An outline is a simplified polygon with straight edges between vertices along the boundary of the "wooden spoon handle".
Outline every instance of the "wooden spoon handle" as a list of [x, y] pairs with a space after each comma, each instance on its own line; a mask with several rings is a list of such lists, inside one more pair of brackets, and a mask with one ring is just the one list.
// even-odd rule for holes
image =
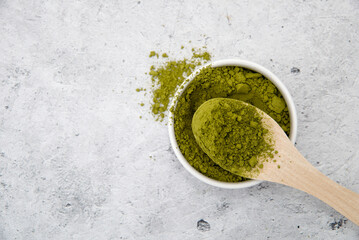
[[[359, 194], [341, 186], [323, 174], [309, 163], [292, 144], [287, 143], [285, 148], [277, 155], [278, 162], [277, 169], [271, 169], [270, 174], [264, 173], [260, 175], [260, 179], [284, 184], [303, 191], [311, 195], [312, 195], [326, 203], [342, 214], [357, 225], [359, 225]], [[273, 167], [273, 164], [269, 165], [268, 167]], [[278, 165], [281, 167], [278, 169]]]
[[359, 194], [352, 191], [338, 184], [327, 177], [313, 167], [311, 167], [317, 171], [310, 171], [307, 175], [311, 182], [307, 182], [304, 184], [293, 184], [296, 188], [306, 192], [316, 197], [329, 205], [342, 214], [354, 223], [359, 225]]
[[[326, 203], [342, 214], [350, 220], [359, 226], [359, 194], [352, 191], [338, 184], [323, 174], [311, 165], [308, 162], [308, 166], [304, 169], [297, 165], [293, 170], [291, 175], [284, 174], [282, 183], [300, 190], [312, 195]], [[297, 175], [298, 174], [302, 175], [299, 179]]]
[[272, 129], [275, 140], [275, 149], [279, 150], [275, 156], [275, 161], [265, 163], [261, 173], [255, 178], [280, 183], [301, 190], [321, 200], [329, 205], [359, 226], [359, 194], [341, 186], [324, 175], [307, 161], [290, 141], [281, 128], [274, 120], [267, 116], [267, 124], [269, 125], [269, 129]]

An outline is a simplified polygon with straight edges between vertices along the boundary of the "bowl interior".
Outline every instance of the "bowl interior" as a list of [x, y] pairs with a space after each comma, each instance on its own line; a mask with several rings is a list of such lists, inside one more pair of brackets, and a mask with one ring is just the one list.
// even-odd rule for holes
[[[198, 74], [202, 69], [210, 65], [213, 67], [234, 66], [237, 66], [249, 69], [262, 74], [276, 86], [281, 93], [287, 104], [289, 112], [290, 120], [290, 132], [289, 137], [293, 144], [295, 143], [297, 132], [297, 117], [294, 103], [290, 94], [287, 89], [281, 81], [272, 73], [267, 69], [255, 63], [249, 61], [236, 59], [226, 59], [207, 64], [203, 66], [191, 74], [183, 83], [177, 91], [173, 99], [171, 104], [170, 109], [175, 109], [177, 105], [177, 101], [187, 87]], [[232, 183], [228, 182], [223, 182], [215, 180], [206, 176], [199, 172], [189, 164], [181, 152], [178, 146], [175, 135], [174, 128], [174, 116], [172, 111], [169, 111], [169, 121], [168, 127], [171, 145], [178, 159], [187, 171], [188, 171], [194, 176], [201, 181], [216, 187], [231, 189], [245, 188], [259, 184], [259, 183], [263, 181], [255, 180], [249, 180], [241, 182]]]

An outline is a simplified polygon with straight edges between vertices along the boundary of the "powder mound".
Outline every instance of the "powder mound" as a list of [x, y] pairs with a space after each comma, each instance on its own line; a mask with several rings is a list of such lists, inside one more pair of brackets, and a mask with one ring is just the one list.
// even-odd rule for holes
[[290, 121], [288, 108], [279, 90], [275, 87], [273, 83], [260, 74], [244, 68], [232, 66], [225, 67], [207, 67], [201, 70], [200, 72], [188, 86], [178, 100], [177, 107], [172, 110], [174, 113], [174, 126], [177, 143], [183, 155], [190, 165], [204, 175], [213, 179], [225, 182], [236, 182], [248, 180], [225, 170], [215, 163], [210, 158], [201, 148], [197, 143], [193, 134], [191, 125], [193, 116], [197, 109], [205, 102], [213, 98], [227, 98], [240, 100], [250, 104], [260, 109], [272, 117], [282, 128], [288, 136], [290, 131]]
[[195, 138], [199, 145], [210, 158], [220, 166], [230, 172], [243, 176], [252, 176], [255, 172], [259, 158], [269, 157], [274, 149], [267, 136], [269, 131], [263, 126], [261, 117], [256, 108], [241, 101], [232, 99], [216, 98], [208, 101], [202, 104], [195, 113], [192, 122], [192, 127]]

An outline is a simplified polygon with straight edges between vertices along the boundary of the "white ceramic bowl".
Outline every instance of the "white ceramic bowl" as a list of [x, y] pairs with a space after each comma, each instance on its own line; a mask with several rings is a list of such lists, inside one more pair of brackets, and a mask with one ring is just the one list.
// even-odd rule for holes
[[[249, 69], [262, 74], [276, 86], [279, 90], [283, 96], [285, 100], [288, 107], [290, 118], [290, 135], [289, 137], [292, 142], [295, 143], [297, 132], [297, 116], [294, 104], [292, 98], [287, 89], [281, 81], [272, 73], [267, 69], [262, 66], [252, 62], [244, 60], [234, 59], [226, 59], [224, 60], [216, 61], [212, 63], [207, 64], [191, 74], [184, 82], [176, 93], [171, 104], [170, 108], [174, 107], [175, 108], [177, 104], [177, 100], [200, 71], [201, 69], [210, 65], [213, 67], [234, 66], [237, 66]], [[174, 117], [173, 113], [169, 110], [169, 125], [168, 123], [170, 140], [173, 149], [178, 159], [184, 167], [187, 170], [194, 176], [198, 179], [210, 185], [222, 188], [230, 189], [234, 189], [250, 187], [258, 184], [263, 181], [257, 180], [248, 180], [243, 182], [233, 183], [224, 182], [215, 180], [208, 177], [199, 172], [189, 164], [185, 158], [182, 154], [178, 146], [175, 135], [174, 128]]]

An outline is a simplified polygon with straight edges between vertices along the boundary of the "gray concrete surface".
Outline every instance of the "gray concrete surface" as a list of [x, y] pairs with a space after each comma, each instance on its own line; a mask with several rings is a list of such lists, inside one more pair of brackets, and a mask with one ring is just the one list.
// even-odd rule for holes
[[136, 93], [136, 87], [151, 87], [150, 79], [145, 73], [152, 64], [162, 61], [148, 58], [149, 50], [157, 50], [169, 53], [172, 60], [190, 56], [190, 48], [207, 45], [215, 60], [233, 57], [251, 60], [263, 65], [278, 75], [288, 88], [296, 103], [299, 118], [298, 149], [320, 170], [346, 187], [359, 192], [359, 3], [355, 0], [333, 1], [164, 1], [102, 1], [34, 1], [0, 0], [0, 239], [259, 239], [359, 239], [359, 228], [322, 202], [297, 190], [270, 183], [243, 190], [223, 190], [206, 185], [191, 176], [179, 163], [171, 150], [166, 125], [154, 121], [148, 112], [150, 96]]

